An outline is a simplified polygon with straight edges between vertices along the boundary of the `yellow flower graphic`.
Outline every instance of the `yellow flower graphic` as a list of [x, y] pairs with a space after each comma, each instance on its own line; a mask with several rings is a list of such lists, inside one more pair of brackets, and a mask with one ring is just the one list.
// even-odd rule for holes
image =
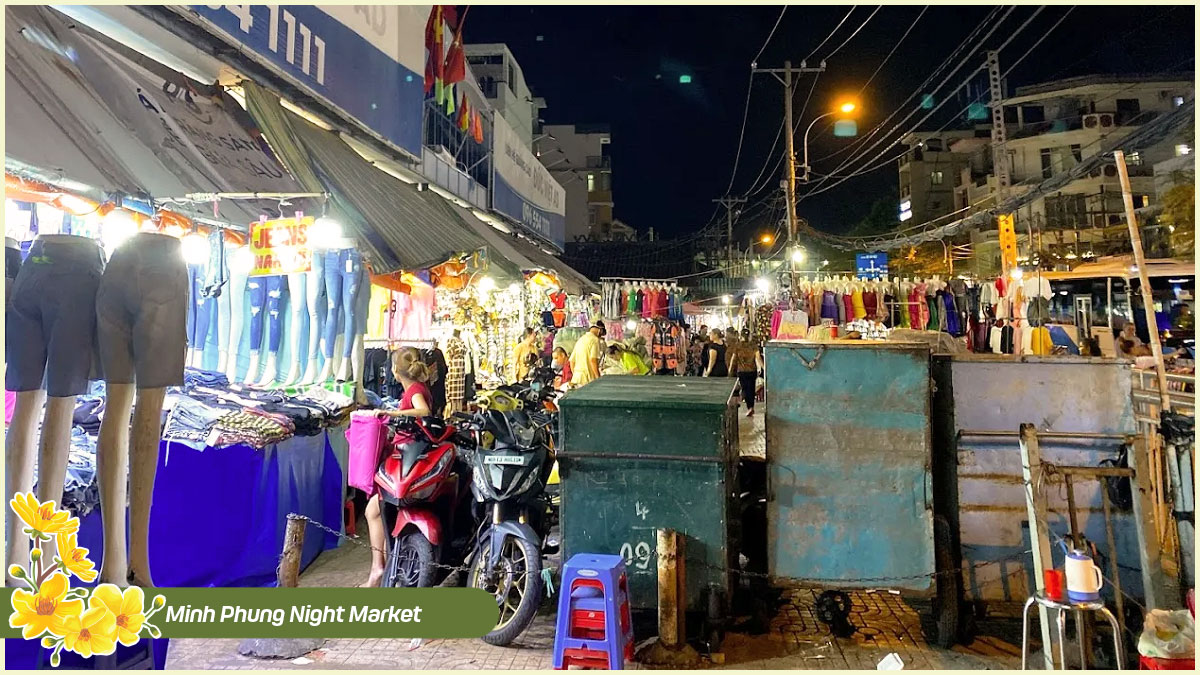
[[69, 617], [78, 617], [84, 608], [81, 600], [64, 600], [69, 588], [69, 578], [61, 573], [55, 573], [41, 585], [36, 594], [20, 589], [13, 591], [12, 604], [14, 612], [10, 617], [10, 626], [14, 628], [23, 627], [22, 635], [26, 640], [37, 637], [48, 631], [55, 635], [63, 635], [63, 623]]
[[72, 518], [66, 510], [56, 510], [55, 501], [39, 502], [32, 493], [18, 493], [13, 498], [10, 503], [13, 510], [29, 528], [40, 534], [76, 533], [80, 524], [77, 518]]
[[89, 549], [77, 546], [77, 535], [61, 533], [56, 536], [58, 553], [65, 571], [85, 582], [92, 582], [98, 576], [93, 563], [88, 558]]
[[91, 608], [103, 608], [111, 614], [115, 621], [115, 636], [122, 645], [131, 646], [137, 643], [146, 618], [144, 614], [144, 594], [141, 588], [129, 587], [123, 592], [114, 584], [102, 584], [93, 591], [88, 603]]
[[117, 627], [115, 617], [103, 606], [95, 606], [82, 614], [68, 617], [63, 626], [64, 646], [68, 649], [86, 658], [95, 655], [112, 654], [116, 648], [115, 636]]

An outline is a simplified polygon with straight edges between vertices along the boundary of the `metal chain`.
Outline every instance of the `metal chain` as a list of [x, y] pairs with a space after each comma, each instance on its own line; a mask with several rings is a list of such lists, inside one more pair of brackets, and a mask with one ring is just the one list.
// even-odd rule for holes
[[[363, 542], [361, 538], [356, 535], [349, 535], [329, 527], [316, 520], [300, 514], [290, 513], [287, 518], [302, 520], [307, 524], [365, 549], [380, 553], [386, 557], [389, 552], [374, 547], [370, 544]], [[427, 563], [422, 567], [440, 569], [452, 572], [456, 571], [465, 573], [471, 570], [469, 565], [449, 565], [432, 561]]]

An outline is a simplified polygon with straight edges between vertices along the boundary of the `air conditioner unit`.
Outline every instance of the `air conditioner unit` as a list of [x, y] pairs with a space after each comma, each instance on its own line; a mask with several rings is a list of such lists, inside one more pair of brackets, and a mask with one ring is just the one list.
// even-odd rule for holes
[[1088, 114], [1083, 116], [1082, 121], [1083, 127], [1087, 129], [1094, 129], [1100, 126], [1099, 115], [1093, 114]]
[[1098, 113], [1100, 127], [1104, 128], [1113, 127], [1115, 124], [1114, 115], [1111, 113]]
[[1117, 167], [1114, 165], [1105, 165], [1103, 171], [1105, 177], [1117, 177], [1118, 173]]

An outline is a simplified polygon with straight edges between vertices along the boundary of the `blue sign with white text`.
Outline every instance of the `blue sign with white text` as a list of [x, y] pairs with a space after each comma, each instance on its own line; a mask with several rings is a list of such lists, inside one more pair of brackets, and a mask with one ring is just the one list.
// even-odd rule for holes
[[513, 218], [525, 228], [554, 244], [560, 251], [565, 248], [565, 215], [539, 207], [530, 200], [525, 198], [496, 172], [492, 185], [493, 207], [496, 211]]
[[881, 279], [888, 275], [888, 255], [882, 251], [877, 253], [856, 254], [856, 272], [858, 277], [869, 279]]
[[419, 158], [422, 153], [422, 121], [424, 94], [424, 29], [430, 6], [362, 5], [328, 6], [280, 5], [189, 5], [189, 9], [233, 39], [236, 45], [269, 61], [287, 75], [292, 82], [344, 112], [393, 145]]

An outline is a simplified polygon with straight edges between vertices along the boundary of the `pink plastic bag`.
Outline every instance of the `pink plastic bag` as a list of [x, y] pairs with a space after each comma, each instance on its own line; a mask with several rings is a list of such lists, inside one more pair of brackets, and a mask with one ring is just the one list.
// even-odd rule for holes
[[374, 479], [385, 438], [385, 421], [371, 412], [354, 412], [351, 417], [350, 425], [346, 432], [349, 448], [349, 457], [348, 484], [363, 491], [369, 496], [374, 494], [376, 487]]

